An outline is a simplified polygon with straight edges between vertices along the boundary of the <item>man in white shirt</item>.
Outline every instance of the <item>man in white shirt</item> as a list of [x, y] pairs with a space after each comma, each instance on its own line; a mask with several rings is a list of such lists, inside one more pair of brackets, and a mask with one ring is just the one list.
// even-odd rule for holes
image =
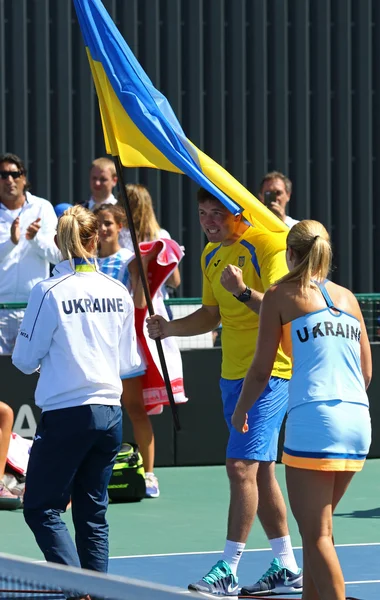
[[299, 221], [292, 218], [286, 214], [287, 205], [289, 203], [292, 191], [292, 181], [282, 173], [277, 171], [273, 171], [266, 174], [263, 178], [260, 185], [259, 198], [261, 202], [265, 204], [268, 208], [290, 228]]
[[[49, 277], [49, 263], [57, 264], [61, 259], [61, 254], [54, 242], [57, 220], [52, 204], [46, 200], [33, 195], [27, 191], [29, 185], [26, 175], [26, 170], [21, 159], [13, 153], [0, 154], [0, 304], [27, 303], [30, 292], [36, 283]], [[0, 308], [0, 353], [11, 355], [24, 311], [14, 308]]]
[[90, 200], [85, 203], [84, 206], [92, 211], [104, 204], [116, 204], [117, 200], [112, 192], [117, 183], [117, 177], [114, 163], [110, 158], [102, 157], [94, 160], [91, 165], [90, 172], [90, 184], [91, 196]]

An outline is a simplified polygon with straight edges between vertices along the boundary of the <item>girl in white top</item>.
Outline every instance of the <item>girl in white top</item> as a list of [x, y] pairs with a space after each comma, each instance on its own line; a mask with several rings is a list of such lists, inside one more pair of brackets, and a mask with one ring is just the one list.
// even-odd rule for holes
[[291, 507], [298, 524], [303, 543], [303, 598], [311, 599], [342, 600], [346, 599], [343, 574], [335, 551], [332, 533], [332, 518], [335, 508], [347, 489], [355, 472], [361, 470], [370, 445], [371, 429], [366, 390], [370, 382], [372, 373], [371, 352], [363, 317], [355, 296], [348, 290], [326, 280], [331, 265], [331, 248], [328, 234], [323, 225], [315, 221], [305, 220], [294, 225], [287, 237], [287, 261], [290, 272], [265, 293], [261, 309], [258, 344], [253, 362], [248, 372], [232, 420], [233, 426], [243, 434], [247, 429], [246, 414], [260, 395], [268, 380], [280, 341], [284, 350], [293, 359], [293, 374], [289, 388], [289, 404], [282, 461], [286, 466], [287, 485]]
[[[41, 282], [33, 288], [13, 354], [13, 364], [23, 372], [29, 374], [40, 371], [36, 392], [36, 402], [43, 412], [36, 432], [28, 466], [24, 504], [24, 515], [46, 560], [106, 572], [108, 565], [108, 527], [105, 516], [108, 503], [107, 489], [114, 461], [122, 441], [122, 421], [120, 401], [122, 390], [120, 376], [138, 369], [140, 364], [136, 343], [133, 302], [125, 286], [97, 270], [95, 258], [98, 240], [98, 225], [96, 217], [88, 210], [78, 205], [65, 211], [58, 221], [57, 242], [64, 259], [55, 269], [52, 278]], [[74, 544], [60, 516], [72, 498], [72, 513], [76, 536]]]

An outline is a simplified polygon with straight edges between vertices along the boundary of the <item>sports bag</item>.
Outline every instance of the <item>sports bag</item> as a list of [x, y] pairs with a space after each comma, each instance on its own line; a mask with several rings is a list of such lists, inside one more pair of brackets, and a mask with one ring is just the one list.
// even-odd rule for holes
[[145, 474], [143, 466], [143, 461], [137, 445], [133, 443], [123, 443], [121, 448], [117, 456], [108, 488], [109, 501], [113, 503], [120, 502], [130, 502], [139, 501], [145, 497], [146, 490], [145, 481]]

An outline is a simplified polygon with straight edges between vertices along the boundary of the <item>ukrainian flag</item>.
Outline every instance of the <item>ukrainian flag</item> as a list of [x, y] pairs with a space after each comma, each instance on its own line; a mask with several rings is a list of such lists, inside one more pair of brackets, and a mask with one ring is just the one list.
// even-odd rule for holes
[[185, 135], [168, 101], [153, 85], [116, 27], [100, 0], [73, 0], [76, 10], [98, 96], [107, 152], [120, 158], [122, 164], [127, 167], [150, 167], [185, 174], [214, 195], [234, 214], [241, 214], [254, 225], [268, 231], [283, 232], [288, 230], [285, 224], [268, 210], [264, 205], [222, 167], [197, 148]]

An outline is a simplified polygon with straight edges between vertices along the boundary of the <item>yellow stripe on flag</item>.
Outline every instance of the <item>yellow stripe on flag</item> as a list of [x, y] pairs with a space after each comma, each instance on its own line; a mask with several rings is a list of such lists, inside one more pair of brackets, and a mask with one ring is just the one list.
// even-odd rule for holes
[[270, 211], [251, 193], [237, 180], [227, 171], [220, 165], [200, 150], [197, 149], [201, 170], [214, 184], [228, 196], [240, 204], [244, 208], [243, 215], [249, 222], [258, 227], [266, 229], [272, 232], [288, 232], [289, 228], [276, 216]]
[[112, 87], [101, 63], [93, 60], [87, 47], [87, 53], [99, 101], [107, 152], [115, 156], [119, 155], [122, 164], [127, 167], [149, 167], [179, 173], [183, 173], [165, 157], [143, 134], [132, 121], [121, 104]]

